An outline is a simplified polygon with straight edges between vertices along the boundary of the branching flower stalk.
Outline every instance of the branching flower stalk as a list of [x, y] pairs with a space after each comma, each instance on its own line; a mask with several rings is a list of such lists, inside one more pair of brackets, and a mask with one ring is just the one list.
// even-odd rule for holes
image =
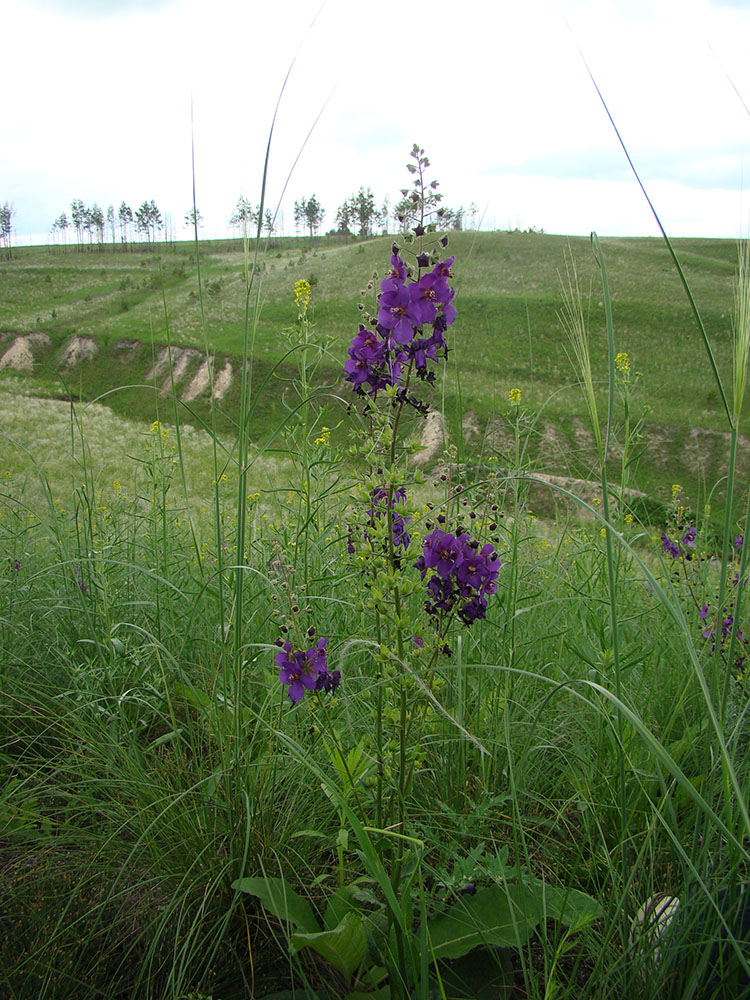
[[[430, 163], [421, 147], [414, 146], [408, 168], [414, 177], [413, 191], [404, 190], [411, 230], [392, 246], [389, 271], [379, 280], [371, 312], [360, 302], [362, 320], [349, 348], [344, 375], [363, 404], [365, 421], [351, 453], [364, 459], [368, 470], [354, 491], [353, 506], [361, 512], [349, 527], [347, 549], [359, 564], [364, 586], [361, 608], [373, 622], [378, 670], [374, 807], [378, 833], [389, 838], [381, 864], [388, 862], [396, 837], [409, 839], [408, 799], [419, 756], [419, 744], [431, 706], [440, 707], [434, 696], [440, 657], [450, 655], [449, 636], [459, 627], [469, 627], [486, 616], [488, 598], [496, 593], [500, 562], [492, 544], [471, 537], [459, 515], [452, 533], [445, 514], [438, 513], [435, 524], [428, 521], [420, 555], [416, 555], [418, 512], [407, 492], [411, 480], [405, 464], [409, 449], [402, 440], [407, 407], [424, 416], [430, 407], [413, 391], [418, 382], [433, 385], [439, 358], [447, 357], [446, 333], [456, 317], [451, 284], [453, 257], [442, 258], [448, 237], [440, 236], [432, 216], [440, 216], [437, 182], [426, 183], [425, 172]], [[297, 606], [287, 585], [289, 613], [281, 628], [275, 662], [295, 712], [301, 701], [318, 703], [346, 680], [328, 667], [328, 638], [317, 637], [316, 627], [301, 628]], [[309, 284], [300, 280], [295, 288], [299, 324], [287, 334], [298, 339], [298, 376], [293, 385], [300, 399], [292, 412], [301, 414], [295, 451], [305, 477], [304, 524], [309, 526], [311, 497], [308, 412], [313, 372], [323, 354], [312, 338], [308, 316]], [[356, 787], [362, 772], [360, 747], [347, 755], [326, 716], [329, 754], [338, 774], [341, 796], [353, 795], [362, 821], [367, 809]], [[388, 914], [398, 953], [390, 981], [393, 999], [409, 996], [415, 980], [405, 915], [396, 909]], [[396, 856], [387, 876], [393, 899], [409, 889], [410, 879], [402, 880], [404, 859]], [[343, 882], [343, 842], [339, 843], [339, 878]], [[386, 739], [388, 725], [393, 727], [393, 739]], [[310, 347], [319, 351], [311, 361]], [[415, 604], [421, 592], [421, 609]]]

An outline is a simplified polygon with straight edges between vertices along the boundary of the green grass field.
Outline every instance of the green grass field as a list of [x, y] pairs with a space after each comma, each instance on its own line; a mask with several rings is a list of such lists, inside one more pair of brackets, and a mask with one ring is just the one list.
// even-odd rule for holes
[[[131, 417], [172, 419], [168, 399], [147, 388], [145, 376], [165, 343], [215, 352], [215, 373], [241, 355], [245, 304], [244, 264], [240, 241], [199, 247], [204, 286], [202, 323], [193, 246], [185, 243], [153, 255], [140, 247], [128, 253], [20, 249], [11, 261], [0, 262], [0, 334], [47, 333], [50, 344], [37, 352], [33, 380], [39, 391], [61, 398], [92, 400], [108, 392], [106, 404]], [[450, 440], [468, 462], [481, 462], [508, 445], [502, 415], [511, 387], [521, 388], [525, 408], [540, 415], [530, 447], [535, 469], [587, 479], [593, 460], [590, 435], [581, 422], [578, 393], [559, 316], [566, 252], [572, 254], [588, 302], [594, 373], [606, 401], [606, 356], [601, 281], [588, 240], [513, 232], [453, 234], [450, 249], [457, 254], [456, 281], [459, 320], [443, 385], [436, 394], [436, 404], [444, 410]], [[638, 405], [648, 409], [638, 486], [665, 501], [664, 480], [681, 482], [696, 503], [719, 477], [728, 447], [721, 404], [689, 306], [663, 242], [655, 239], [603, 240], [612, 298], [617, 349], [628, 353], [641, 378]], [[260, 308], [253, 348], [253, 382], [257, 388], [288, 349], [282, 331], [293, 322], [292, 285], [304, 277], [313, 284], [314, 323], [331, 341], [318, 378], [342, 394], [341, 367], [358, 320], [356, 304], [371, 277], [387, 263], [390, 237], [345, 245], [329, 238], [311, 245], [307, 239], [272, 241], [261, 256]], [[737, 250], [732, 240], [678, 240], [675, 244], [724, 377], [730, 376], [730, 323]], [[284, 385], [272, 378], [251, 416], [251, 435], [258, 443], [283, 415]], [[73, 336], [94, 338], [100, 355], [61, 372], [60, 353]], [[232, 434], [240, 399], [237, 378], [214, 413], [219, 430]], [[210, 421], [206, 394], [180, 407], [180, 418], [197, 424]], [[331, 401], [324, 418], [329, 427], [340, 423], [343, 407]], [[743, 474], [750, 474], [750, 460], [744, 447], [739, 458]], [[201, 361], [193, 355], [191, 375]], [[279, 374], [290, 377], [290, 363]], [[6, 335], [0, 350], [12, 343]]]
[[[694, 320], [660, 242], [604, 240], [615, 333], [604, 322], [606, 298], [590, 242], [517, 232], [452, 236], [458, 317], [445, 334], [452, 351], [433, 389], [401, 372], [373, 401], [356, 396], [341, 375], [363, 288], [388, 265], [391, 240], [270, 246], [264, 255], [253, 344], [244, 352], [245, 279], [243, 254], [226, 247], [200, 247], [204, 291], [199, 296], [193, 251], [65, 254], [22, 250], [1, 265], [0, 357], [17, 359], [0, 376], [0, 873], [0, 997], [17, 1000], [724, 1000], [750, 992], [746, 926], [750, 909], [750, 710], [746, 444], [739, 421], [745, 383], [731, 383], [732, 361], [746, 373], [750, 348], [750, 278], [744, 269], [745, 312], [731, 341], [737, 248], [721, 240], [677, 242], [736, 418], [730, 431]], [[407, 438], [423, 427], [408, 394], [430, 399], [445, 416], [448, 443], [423, 470]], [[228, 367], [253, 374], [244, 402], [237, 377], [213, 408], [200, 377], [205, 350], [214, 356], [215, 387]], [[565, 297], [566, 253], [572, 253], [584, 298]], [[669, 896], [678, 917], [660, 922], [658, 894]], [[146, 376], [171, 344], [173, 365]], [[580, 500], [562, 498], [579, 478]]]

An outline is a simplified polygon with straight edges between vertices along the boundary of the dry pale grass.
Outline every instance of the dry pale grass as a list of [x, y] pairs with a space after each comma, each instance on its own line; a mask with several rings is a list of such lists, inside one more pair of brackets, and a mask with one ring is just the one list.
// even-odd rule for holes
[[[127, 494], [144, 485], [147, 463], [155, 461], [170, 467], [175, 490], [181, 491], [176, 429], [165, 424], [156, 433], [152, 426], [123, 418], [104, 405], [94, 404], [71, 407], [69, 402], [44, 398], [0, 388], [0, 435], [4, 443], [0, 459], [0, 474], [6, 490], [11, 493], [22, 489], [27, 501], [42, 496], [41, 478], [46, 478], [54, 495], [66, 494], [92, 474], [97, 486], [109, 487], [116, 482]], [[189, 425], [182, 425], [180, 446], [190, 500], [197, 505], [210, 505], [215, 478], [212, 441], [208, 434]], [[264, 457], [253, 463], [247, 488], [254, 493], [288, 478], [288, 471], [282, 462]], [[219, 454], [222, 491], [227, 498], [235, 496], [237, 474], [227, 446], [222, 445]]]

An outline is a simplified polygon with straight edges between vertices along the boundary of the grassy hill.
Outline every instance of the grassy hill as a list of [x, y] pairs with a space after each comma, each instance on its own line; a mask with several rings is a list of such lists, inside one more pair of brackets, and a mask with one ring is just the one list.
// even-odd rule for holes
[[[213, 355], [214, 374], [239, 371], [245, 312], [245, 266], [241, 243], [203, 243], [199, 248], [203, 296], [199, 296], [195, 247], [188, 243], [169, 247], [79, 252], [72, 248], [21, 248], [0, 265], [0, 362], [19, 338], [42, 333], [28, 341], [34, 364], [25, 374], [5, 363], [0, 379], [32, 379], [36, 393], [93, 400], [107, 393], [106, 402], [118, 412], [147, 419], [171, 419], [170, 384], [164, 365], [154, 367], [165, 344], [191, 349], [182, 357], [178, 397], [198, 374], [206, 349]], [[601, 279], [588, 240], [531, 233], [455, 233], [449, 245], [455, 256], [457, 322], [450, 330], [451, 353], [444, 384], [435, 391], [434, 404], [444, 408], [448, 437], [467, 461], [478, 465], [507, 446], [508, 390], [520, 387], [525, 411], [536, 417], [528, 447], [538, 470], [586, 478], [593, 460], [591, 436], [559, 316], [567, 255], [573, 258], [588, 304], [594, 374], [601, 381], [600, 414], [606, 414], [606, 339]], [[648, 409], [637, 485], [665, 500], [672, 482], [680, 481], [694, 500], [722, 474], [728, 443], [726, 420], [689, 304], [663, 242], [656, 239], [603, 239], [618, 351], [628, 352], [634, 369], [642, 374], [635, 406]], [[293, 282], [304, 277], [313, 285], [314, 323], [330, 337], [330, 352], [318, 375], [348, 400], [348, 386], [341, 384], [341, 368], [358, 321], [357, 305], [369, 280], [387, 265], [392, 238], [345, 244], [335, 239], [270, 241], [261, 256], [260, 312], [253, 352], [253, 381], [256, 388], [288, 349], [281, 331], [294, 322]], [[737, 250], [730, 240], [677, 240], [675, 246], [705, 324], [723, 379], [731, 378], [730, 332]], [[257, 403], [250, 432], [259, 441], [283, 416], [283, 383], [272, 380]], [[218, 429], [230, 434], [238, 411], [239, 390], [236, 376], [214, 408]], [[195, 396], [178, 404], [183, 419], [198, 424], [209, 419], [209, 398], [197, 379]], [[345, 407], [327, 400], [324, 421], [332, 426], [340, 422]], [[747, 442], [739, 455], [742, 474], [750, 473]]]

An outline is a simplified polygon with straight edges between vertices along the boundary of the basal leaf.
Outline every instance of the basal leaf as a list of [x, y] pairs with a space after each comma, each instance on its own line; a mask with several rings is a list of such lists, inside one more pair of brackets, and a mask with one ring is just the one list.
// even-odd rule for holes
[[541, 882], [537, 882], [531, 886], [537, 897], [540, 915], [557, 920], [574, 930], [580, 929], [603, 915], [603, 909], [596, 899], [581, 891], [546, 885]]
[[525, 885], [509, 884], [503, 887], [497, 886], [481, 889], [473, 896], [465, 896], [447, 911], [428, 921], [429, 937], [436, 956], [441, 959], [460, 957], [479, 945], [492, 945], [500, 947], [511, 947], [523, 944], [527, 941], [540, 919], [537, 895]]
[[284, 879], [275, 877], [246, 877], [233, 882], [231, 888], [256, 896], [261, 902], [264, 908], [279, 918], [291, 923], [308, 933], [316, 933], [319, 929], [319, 925], [308, 902], [296, 893]]
[[357, 913], [349, 911], [334, 929], [312, 933], [294, 933], [291, 941], [293, 950], [297, 951], [309, 946], [320, 955], [334, 968], [349, 979], [367, 955], [367, 940], [361, 917]]

